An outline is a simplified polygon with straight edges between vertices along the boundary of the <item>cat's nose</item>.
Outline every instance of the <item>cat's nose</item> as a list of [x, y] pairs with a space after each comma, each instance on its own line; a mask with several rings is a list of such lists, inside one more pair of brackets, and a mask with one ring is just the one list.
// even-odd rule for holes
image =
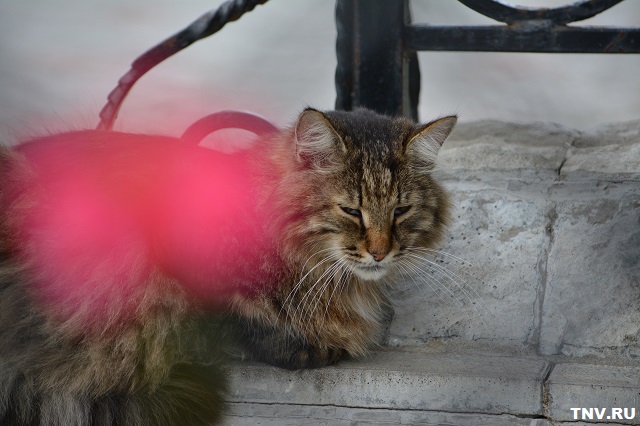
[[380, 262], [388, 255], [391, 250], [392, 243], [391, 245], [390, 231], [385, 229], [378, 229], [374, 228], [367, 231], [367, 238], [366, 249], [372, 256], [376, 262]]
[[390, 252], [388, 251], [369, 251], [370, 255], [371, 254], [375, 261], [379, 262], [383, 260], [387, 255]]

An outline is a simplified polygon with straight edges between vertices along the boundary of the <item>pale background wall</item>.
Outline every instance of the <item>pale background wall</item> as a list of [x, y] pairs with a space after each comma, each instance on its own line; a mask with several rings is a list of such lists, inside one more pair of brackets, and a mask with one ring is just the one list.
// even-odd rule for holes
[[[284, 125], [306, 104], [326, 109], [333, 108], [335, 56], [334, 2], [330, 0], [272, 0], [210, 38], [199, 42], [157, 67], [141, 80], [126, 100], [116, 127], [121, 129], [176, 134], [201, 116], [227, 107], [254, 110]], [[40, 132], [44, 127], [55, 130], [67, 127], [93, 126], [107, 95], [135, 57], [222, 2], [218, 1], [192, 0], [184, 3], [176, 0], [99, 1], [83, 0], [0, 0], [0, 138]], [[457, 111], [465, 122], [488, 118], [511, 121], [551, 121], [582, 129], [604, 122], [630, 120], [640, 116], [640, 55], [578, 55], [455, 53], [421, 53], [423, 81], [420, 110], [422, 119]], [[491, 21], [453, 1], [415, 0], [413, 6], [415, 21], [451, 24], [485, 24]], [[640, 0], [628, 0], [584, 24], [640, 25]], [[562, 4], [568, 1], [522, 1], [518, 4]]]

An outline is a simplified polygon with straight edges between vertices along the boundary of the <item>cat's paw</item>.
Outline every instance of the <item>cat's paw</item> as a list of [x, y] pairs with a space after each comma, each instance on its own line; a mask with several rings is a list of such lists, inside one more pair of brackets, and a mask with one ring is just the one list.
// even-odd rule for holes
[[292, 353], [285, 367], [285, 368], [293, 370], [312, 368], [317, 368], [332, 365], [347, 357], [347, 353], [344, 349], [336, 348], [322, 348], [310, 346], [305, 346]]

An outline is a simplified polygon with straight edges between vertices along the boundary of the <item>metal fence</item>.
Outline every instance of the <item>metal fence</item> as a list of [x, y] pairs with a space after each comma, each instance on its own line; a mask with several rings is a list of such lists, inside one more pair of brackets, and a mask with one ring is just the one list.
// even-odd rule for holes
[[409, 0], [337, 0], [336, 17], [337, 35], [336, 108], [350, 110], [361, 105], [389, 115], [404, 115], [417, 119], [417, 109], [420, 86], [420, 74], [416, 51], [538, 52], [551, 53], [640, 53], [640, 28], [593, 27], [572, 25], [572, 23], [590, 18], [610, 8], [624, 0], [583, 0], [555, 8], [526, 8], [512, 6], [497, 0], [457, 0], [461, 3], [479, 13], [497, 21], [498, 25], [480, 26], [438, 26], [426, 24], [413, 24], [411, 20]]
[[[640, 28], [579, 27], [569, 24], [592, 17], [624, 0], [582, 0], [561, 7], [532, 9], [512, 6], [497, 0], [457, 0], [462, 4], [502, 24], [491, 26], [439, 26], [411, 23], [409, 0], [336, 0], [336, 22], [337, 30], [336, 109], [350, 110], [361, 105], [388, 115], [404, 115], [417, 119], [418, 96], [420, 89], [420, 74], [416, 51], [472, 51], [582, 53], [640, 53]], [[228, 23], [269, 0], [228, 0], [217, 9], [204, 14], [187, 27], [152, 48], [136, 59], [127, 73], [120, 79], [116, 88], [109, 94], [107, 103], [100, 113], [99, 129], [111, 129], [124, 99], [134, 84], [147, 72], [161, 62], [195, 42], [215, 33]]]

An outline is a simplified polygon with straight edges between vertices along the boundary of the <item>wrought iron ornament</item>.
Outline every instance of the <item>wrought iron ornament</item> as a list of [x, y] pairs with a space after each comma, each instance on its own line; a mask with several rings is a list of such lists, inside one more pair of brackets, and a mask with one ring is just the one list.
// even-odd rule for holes
[[100, 121], [97, 128], [101, 130], [111, 130], [123, 101], [135, 83], [146, 73], [156, 65], [195, 42], [214, 34], [229, 22], [237, 20], [244, 14], [252, 10], [258, 5], [265, 3], [269, 0], [229, 0], [219, 6], [216, 10], [207, 12], [187, 27], [144, 53], [133, 62], [130, 70], [118, 81], [118, 85], [108, 96], [108, 101], [100, 113]]
[[197, 146], [206, 136], [219, 130], [233, 128], [247, 130], [259, 136], [279, 131], [278, 127], [270, 121], [259, 115], [247, 111], [226, 110], [208, 115], [200, 119], [187, 128], [182, 135], [181, 139], [186, 142]]
[[[361, 105], [389, 115], [404, 115], [417, 119], [418, 96], [420, 88], [420, 76], [416, 51], [467, 51], [577, 53], [640, 53], [640, 28], [582, 27], [568, 24], [593, 17], [624, 0], [583, 0], [555, 8], [532, 8], [516, 7], [498, 0], [457, 0], [462, 4], [500, 23], [492, 26], [439, 26], [411, 23], [408, 0], [337, 0], [336, 14], [337, 38], [336, 44], [338, 63], [336, 71], [337, 109], [350, 110]], [[269, 0], [228, 0], [217, 9], [203, 15], [186, 28], [149, 50], [134, 61], [130, 70], [120, 79], [116, 88], [109, 94], [107, 103], [101, 111], [98, 129], [111, 129], [124, 99], [137, 80], [156, 65], [195, 42], [215, 33], [227, 23], [238, 19], [245, 13]]]
[[511, 52], [569, 53], [640, 53], [640, 28], [593, 27], [569, 25], [574, 22], [590, 18], [614, 6], [624, 0], [584, 0], [556, 8], [533, 8], [515, 7], [496, 0], [458, 0], [464, 5], [492, 19], [507, 24], [494, 26], [434, 26], [425, 24], [411, 25], [406, 28], [406, 44], [408, 49], [435, 51], [478, 51]]
[[[349, 110], [357, 106], [366, 106], [382, 113], [393, 115], [405, 115], [416, 119], [417, 98], [420, 77], [417, 65], [405, 60], [418, 51], [464, 51], [574, 53], [640, 53], [640, 28], [595, 27], [570, 25], [575, 22], [590, 18], [614, 6], [624, 0], [584, 0], [553, 8], [534, 8], [516, 7], [497, 0], [457, 0], [462, 4], [496, 21], [500, 25], [474, 26], [442, 26], [409, 23], [409, 0], [337, 0], [336, 23], [338, 32], [336, 82], [337, 94], [336, 107]], [[392, 34], [398, 38], [397, 42], [375, 45], [377, 32]]]
[[509, 24], [525, 21], [550, 21], [557, 25], [563, 25], [572, 22], [584, 20], [592, 17], [606, 10], [619, 3], [624, 0], [584, 0], [563, 6], [554, 8], [534, 8], [516, 7], [502, 2], [498, 0], [457, 0], [461, 3], [477, 12], [497, 21]]

